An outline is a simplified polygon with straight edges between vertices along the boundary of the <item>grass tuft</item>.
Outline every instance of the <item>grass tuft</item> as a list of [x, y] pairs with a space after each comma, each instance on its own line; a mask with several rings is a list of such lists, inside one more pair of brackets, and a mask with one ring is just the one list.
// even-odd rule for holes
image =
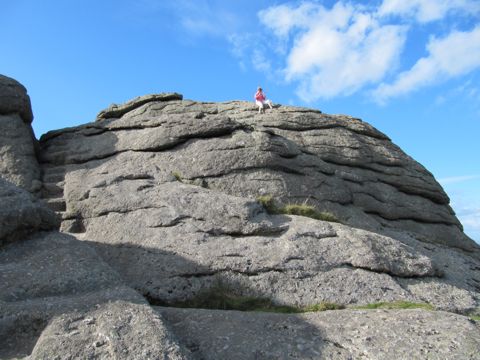
[[175, 171], [171, 173], [175, 178], [177, 181], [182, 182], [183, 182], [183, 179], [180, 173], [176, 171]]
[[268, 213], [273, 214], [281, 214], [296, 215], [308, 217], [319, 220], [333, 222], [341, 222], [336, 216], [331, 213], [327, 212], [322, 212], [318, 211], [315, 207], [305, 204], [288, 204], [282, 207], [276, 206], [272, 195], [265, 195], [257, 197], [257, 201], [264, 206]]
[[430, 310], [432, 311], [436, 309], [430, 304], [426, 303], [417, 303], [406, 301], [395, 301], [393, 302], [382, 302], [374, 303], [363, 305], [352, 307], [355, 309], [365, 309], [369, 310], [374, 309], [419, 309]]
[[273, 214], [279, 214], [277, 207], [275, 206], [275, 202], [272, 195], [265, 195], [257, 197], [257, 201], [266, 209], [268, 213]]
[[334, 222], [340, 222], [338, 218], [337, 218], [332, 214], [328, 212], [321, 212], [317, 210], [314, 206], [304, 204], [298, 205], [300, 204], [288, 204], [281, 209], [281, 213], [285, 214], [296, 215], [304, 216], [319, 220]]
[[302, 308], [303, 312], [315, 312], [333, 310], [338, 310], [345, 309], [345, 306], [339, 304], [327, 302], [323, 302], [316, 304], [312, 305]]

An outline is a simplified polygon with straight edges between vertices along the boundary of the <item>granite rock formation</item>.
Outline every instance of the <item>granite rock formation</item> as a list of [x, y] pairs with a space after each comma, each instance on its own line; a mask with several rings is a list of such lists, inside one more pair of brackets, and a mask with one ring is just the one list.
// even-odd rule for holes
[[[311, 109], [282, 106], [258, 115], [253, 104], [245, 102], [205, 103], [186, 100], [177, 93], [150, 94], [100, 112], [95, 122], [47, 133], [37, 143], [29, 127], [32, 117], [25, 89], [13, 80], [2, 76], [0, 91], [0, 128], [11, 129], [23, 124], [17, 136], [22, 152], [0, 137], [0, 199], [9, 205], [0, 209], [0, 359], [26, 356], [33, 359], [102, 358], [235, 359], [320, 358], [387, 358], [400, 356], [474, 359], [480, 351], [480, 325], [464, 315], [478, 311], [480, 299], [480, 248], [462, 232], [462, 227], [449, 205], [449, 199], [432, 175], [372, 126], [360, 120], [342, 115], [327, 115]], [[305, 306], [328, 301], [348, 307], [344, 310], [289, 315], [174, 308], [220, 283], [228, 285], [239, 296], [267, 298], [277, 305]], [[269, 195], [279, 209], [288, 204], [306, 204], [334, 215], [341, 222], [332, 222], [267, 210], [257, 197]], [[354, 305], [399, 301], [430, 303], [437, 310], [357, 310]]]
[[37, 192], [41, 189], [40, 169], [36, 155], [37, 142], [34, 135], [31, 125], [33, 118], [29, 97], [24, 87], [19, 83], [13, 79], [0, 75], [0, 130], [0, 173], [3, 178], [12, 182], [20, 187], [24, 188], [31, 192]]

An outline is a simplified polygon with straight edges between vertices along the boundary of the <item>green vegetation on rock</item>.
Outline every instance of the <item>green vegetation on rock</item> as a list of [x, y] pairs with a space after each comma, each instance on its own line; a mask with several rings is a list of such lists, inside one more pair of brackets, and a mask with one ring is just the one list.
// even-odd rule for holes
[[393, 302], [383, 302], [373, 303], [352, 307], [355, 309], [365, 309], [369, 310], [374, 309], [415, 309], [432, 310], [436, 310], [431, 304], [425, 303], [418, 303], [406, 301], [395, 301]]
[[319, 211], [313, 206], [305, 204], [288, 204], [282, 207], [277, 207], [272, 195], [265, 195], [257, 197], [257, 201], [263, 205], [267, 211], [271, 214], [281, 214], [296, 215], [308, 217], [319, 220], [333, 222], [341, 222], [336, 216], [331, 213], [325, 211], [321, 212]]
[[194, 297], [185, 301], [168, 304], [171, 306], [183, 308], [198, 308], [224, 310], [250, 311], [284, 313], [293, 313], [316, 312], [322, 311], [344, 309], [343, 305], [325, 302], [304, 307], [274, 304], [271, 299], [260, 297], [238, 295], [238, 289], [220, 282], [210, 288], [200, 292]]
[[182, 182], [183, 182], [183, 179], [180, 173], [176, 171], [175, 171], [171, 173], [175, 178], [177, 181]]

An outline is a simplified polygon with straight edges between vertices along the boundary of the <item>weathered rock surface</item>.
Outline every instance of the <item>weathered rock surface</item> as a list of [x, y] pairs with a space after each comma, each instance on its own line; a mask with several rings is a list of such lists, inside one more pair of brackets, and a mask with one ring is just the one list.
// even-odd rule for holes
[[165, 308], [156, 308], [173, 325], [173, 329], [183, 345], [189, 349], [195, 359], [364, 359], [477, 359], [480, 352], [480, 327], [465, 317], [449, 313], [412, 310], [377, 310], [373, 311], [355, 310], [328, 311], [320, 313], [308, 313], [301, 315], [291, 315], [260, 313], [245, 313], [233, 311], [221, 311]]
[[[463, 234], [461, 226], [448, 205], [448, 197], [428, 171], [404, 153], [383, 134], [360, 120], [344, 116], [334, 116], [300, 108], [282, 107], [263, 115], [257, 115], [252, 104], [243, 102], [213, 103], [202, 103], [175, 100], [147, 102], [124, 114], [121, 118], [109, 119], [62, 131], [51, 132], [42, 138], [42, 160], [47, 182], [51, 171], [56, 174], [78, 168], [88, 168], [95, 165], [89, 163], [98, 159], [105, 159], [104, 163], [116, 164], [115, 157], [124, 153], [122, 167], [134, 162], [147, 163], [158, 170], [150, 174], [174, 172], [180, 174], [184, 181], [198, 183], [215, 191], [237, 196], [254, 198], [264, 194], [271, 194], [281, 203], [301, 203], [305, 201], [321, 210], [331, 211], [347, 224], [369, 230], [379, 231], [385, 228], [412, 231], [428, 241], [471, 250], [476, 248], [474, 242]], [[113, 171], [105, 165], [104, 171]]]
[[0, 177], [0, 244], [13, 241], [24, 238], [28, 234], [33, 233], [39, 230], [49, 230], [58, 229], [60, 225], [60, 220], [52, 210], [47, 207], [44, 201], [38, 199], [26, 191], [5, 180]]
[[[282, 106], [259, 116], [253, 104], [244, 102], [202, 103], [186, 100], [176, 93], [149, 95], [101, 111], [95, 122], [46, 134], [41, 140], [38, 165], [31, 134], [19, 125], [29, 125], [25, 88], [1, 77], [0, 95], [13, 93], [10, 101], [0, 99], [0, 127], [27, 150], [18, 152], [11, 143], [0, 139], [0, 176], [0, 201], [0, 358], [28, 356], [33, 359], [106, 358], [124, 359], [248, 358], [388, 358], [406, 354], [410, 358], [474, 358], [478, 353], [479, 325], [462, 316], [438, 311], [372, 311], [344, 310], [320, 314], [288, 315], [152, 308], [146, 303], [170, 305], [193, 297], [221, 281], [239, 294], [272, 299], [275, 304], [309, 305], [325, 301], [347, 305], [399, 300], [432, 303], [437, 309], [466, 314], [480, 307], [480, 254], [478, 246], [463, 234], [461, 226], [448, 204], [449, 199], [430, 173], [369, 124], [348, 116], [328, 115], [309, 109]], [[343, 224], [322, 221], [299, 216], [268, 213], [255, 197], [271, 194], [278, 205], [303, 202], [334, 214]], [[50, 231], [59, 225], [55, 217], [35, 195], [41, 195], [61, 218], [61, 233]]]
[[[185, 358], [166, 328], [163, 321], [149, 308], [143, 297], [127, 286], [118, 274], [109, 266], [84, 242], [79, 241], [72, 236], [54, 231], [40, 231], [58, 227], [57, 217], [43, 202], [36, 199], [29, 193], [0, 178], [0, 270], [0, 359], [9, 359], [31, 355], [32, 359], [102, 358], [123, 359], [167, 358], [178, 359]], [[98, 323], [87, 321], [84, 328], [74, 325], [84, 319], [98, 319]]]
[[177, 343], [165, 326], [160, 317], [147, 305], [136, 305], [123, 301], [117, 301], [98, 306], [87, 312], [74, 312], [60, 316], [51, 321], [40, 337], [32, 353], [31, 359], [168, 359], [177, 360], [189, 358]]
[[[72, 229], [94, 246], [104, 259], [123, 275], [129, 284], [147, 296], [160, 302], [169, 303], [187, 299], [220, 280], [232, 285], [245, 295], [266, 296], [282, 304], [308, 305], [324, 301], [344, 304], [399, 300], [429, 301], [439, 308], [463, 312], [471, 310], [477, 306], [480, 262], [461, 253], [448, 250], [441, 246], [427, 245], [406, 234], [401, 240], [346, 226], [297, 216], [269, 215], [261, 205], [254, 200], [235, 197], [173, 180], [164, 184], [144, 173], [138, 177], [123, 177], [113, 173], [98, 178], [88, 170], [78, 170], [66, 176], [67, 219], [72, 218]], [[449, 255], [438, 256], [443, 251]], [[102, 173], [102, 165], [97, 170]]]
[[152, 94], [138, 97], [127, 102], [123, 104], [113, 104], [106, 109], [101, 111], [97, 116], [97, 120], [100, 121], [103, 119], [114, 118], [118, 118], [127, 113], [149, 102], [158, 101], [183, 100], [183, 96], [177, 93], [164, 93], [160, 94]]
[[[383, 134], [360, 120], [343, 116], [332, 116], [301, 108], [281, 107], [264, 115], [257, 115], [253, 106], [245, 102], [211, 103], [173, 100], [161, 101], [151, 100], [134, 107], [131, 102], [121, 117], [49, 133], [43, 137], [41, 157], [45, 186], [57, 186], [56, 195], [63, 217], [62, 228], [85, 240], [138, 291], [159, 303], [172, 303], [189, 298], [220, 280], [233, 285], [244, 295], [266, 296], [281, 304], [307, 305], [323, 301], [351, 304], [398, 300], [427, 301], [441, 309], [465, 313], [478, 307], [480, 283], [478, 247], [462, 233], [461, 226], [448, 205], [448, 198], [429, 172], [405, 154]], [[279, 204], [307, 202], [321, 210], [329, 210], [342, 220], [346, 226], [295, 216], [269, 215], [254, 198], [271, 193]]]
[[13, 79], [0, 75], [0, 130], [0, 173], [3, 178], [33, 193], [38, 192], [41, 188], [40, 169], [35, 152], [36, 141], [30, 124], [33, 118], [30, 105], [30, 100], [26, 90], [23, 86]]
[[18, 113], [24, 121], [29, 124], [33, 121], [33, 115], [31, 107], [30, 99], [24, 86], [17, 81], [13, 79], [0, 74], [0, 114], [5, 115]]

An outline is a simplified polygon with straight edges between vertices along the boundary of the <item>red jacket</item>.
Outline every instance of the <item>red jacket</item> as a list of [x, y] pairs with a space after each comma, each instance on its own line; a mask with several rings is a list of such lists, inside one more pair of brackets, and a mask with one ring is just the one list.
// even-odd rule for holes
[[263, 92], [259, 91], [257, 91], [255, 95], [255, 100], [259, 101], [263, 101], [267, 98], [266, 97]]

